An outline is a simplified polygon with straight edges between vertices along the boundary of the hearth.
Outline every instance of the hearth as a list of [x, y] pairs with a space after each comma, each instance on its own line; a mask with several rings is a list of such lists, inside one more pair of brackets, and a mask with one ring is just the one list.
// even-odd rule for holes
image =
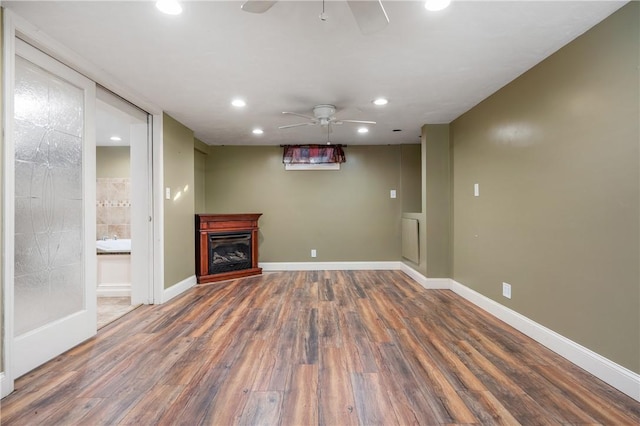
[[261, 214], [215, 214], [207, 215], [196, 215], [196, 274], [198, 283], [206, 283], [253, 275], [261, 274], [262, 269], [258, 267], [258, 227], [257, 222]]

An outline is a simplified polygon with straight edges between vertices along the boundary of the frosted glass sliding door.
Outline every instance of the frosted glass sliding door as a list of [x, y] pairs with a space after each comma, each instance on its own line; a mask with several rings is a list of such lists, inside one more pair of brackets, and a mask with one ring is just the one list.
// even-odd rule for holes
[[15, 191], [14, 288], [14, 321], [16, 377], [26, 372], [94, 334], [95, 330], [95, 246], [92, 251], [87, 241], [94, 241], [95, 217], [94, 199], [88, 200], [95, 192], [95, 149], [93, 138], [87, 137], [95, 103], [95, 84], [28, 45], [16, 40], [13, 131]]

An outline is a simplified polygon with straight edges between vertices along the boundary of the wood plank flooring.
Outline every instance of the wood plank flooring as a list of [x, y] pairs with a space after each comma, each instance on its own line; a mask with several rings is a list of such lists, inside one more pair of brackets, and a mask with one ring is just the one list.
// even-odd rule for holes
[[453, 425], [544, 425], [573, 424], [640, 425], [640, 404], [592, 376], [449, 291], [424, 289], [399, 271], [312, 271], [274, 273], [197, 287], [163, 306], [144, 306], [101, 329], [98, 335], [16, 381], [17, 390], [1, 402], [1, 425], [291, 425]]

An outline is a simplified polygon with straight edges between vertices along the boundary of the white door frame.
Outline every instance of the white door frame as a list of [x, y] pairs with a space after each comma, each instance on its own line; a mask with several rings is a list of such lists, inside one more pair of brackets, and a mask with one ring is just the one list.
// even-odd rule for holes
[[[149, 265], [150, 277], [148, 303], [162, 303], [162, 296], [164, 288], [163, 245], [163, 198], [153, 194], [162, 194], [163, 182], [162, 128], [163, 124], [163, 113], [160, 108], [137, 95], [134, 90], [119, 82], [96, 66], [48, 36], [18, 15], [8, 9], [4, 9], [3, 42], [4, 82], [3, 98], [4, 132], [5, 138], [13, 133], [13, 108], [7, 108], [7, 100], [13, 97], [15, 45], [15, 37], [20, 38], [78, 72], [148, 112], [152, 116], [151, 139], [149, 146], [151, 151], [149, 184], [152, 200], [150, 249], [153, 262]], [[14, 308], [13, 277], [13, 264], [3, 259], [2, 279], [3, 295], [2, 323], [4, 334], [2, 347], [3, 355], [2, 363], [4, 372], [0, 372], [0, 397], [4, 397], [13, 391], [14, 387], [15, 374], [12, 368], [14, 346], [13, 342], [14, 328], [13, 320]], [[9, 235], [5, 230], [13, 228], [13, 212], [4, 211], [3, 220], [3, 251], [13, 247], [13, 234]], [[3, 166], [3, 189], [2, 194], [4, 205], [7, 206], [6, 189], [14, 186], [14, 176]], [[6, 166], [9, 153], [5, 151], [3, 161]]]

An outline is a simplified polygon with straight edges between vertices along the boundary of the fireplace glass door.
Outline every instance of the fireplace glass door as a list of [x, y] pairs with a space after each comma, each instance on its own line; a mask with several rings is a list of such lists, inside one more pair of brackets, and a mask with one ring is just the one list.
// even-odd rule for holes
[[251, 232], [242, 232], [240, 233], [210, 233], [208, 237], [209, 261], [209, 274], [215, 274], [246, 269], [250, 269], [252, 265], [251, 238]]

